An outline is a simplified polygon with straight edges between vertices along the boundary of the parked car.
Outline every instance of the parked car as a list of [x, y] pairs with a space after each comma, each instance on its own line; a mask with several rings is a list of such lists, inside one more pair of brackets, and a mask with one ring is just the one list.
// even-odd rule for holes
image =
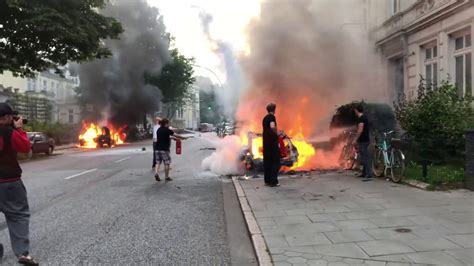
[[27, 135], [29, 139], [32, 146], [32, 154], [40, 153], [44, 153], [47, 155], [52, 155], [54, 151], [55, 146], [55, 142], [54, 139], [48, 137], [45, 133], [39, 132], [27, 132]]

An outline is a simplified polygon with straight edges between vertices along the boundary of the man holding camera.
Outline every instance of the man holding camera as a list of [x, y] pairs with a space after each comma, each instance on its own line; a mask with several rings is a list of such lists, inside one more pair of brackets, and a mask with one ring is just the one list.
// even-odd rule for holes
[[[26, 153], [31, 150], [31, 145], [26, 133], [22, 130], [23, 124], [23, 118], [20, 116], [15, 116], [11, 107], [5, 103], [0, 103], [0, 211], [4, 214], [9, 232], [13, 252], [17, 256], [19, 264], [30, 265], [38, 265], [29, 254], [29, 222], [30, 214], [26, 190], [21, 179], [22, 170], [17, 159], [17, 152]], [[0, 255], [3, 255], [3, 247], [0, 243]]]

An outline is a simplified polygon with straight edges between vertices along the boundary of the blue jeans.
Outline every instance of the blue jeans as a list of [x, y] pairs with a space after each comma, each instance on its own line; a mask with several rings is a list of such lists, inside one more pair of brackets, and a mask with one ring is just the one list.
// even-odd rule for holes
[[360, 156], [360, 162], [363, 167], [362, 174], [363, 176], [370, 177], [372, 176], [372, 172], [370, 160], [369, 151], [369, 147], [370, 143], [369, 142], [366, 142], [362, 143], [358, 143], [358, 148]]

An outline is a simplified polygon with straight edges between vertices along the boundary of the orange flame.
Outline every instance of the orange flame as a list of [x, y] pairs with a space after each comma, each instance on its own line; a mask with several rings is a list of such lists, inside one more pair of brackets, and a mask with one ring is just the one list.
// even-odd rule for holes
[[[79, 139], [80, 147], [87, 148], [97, 148], [97, 139], [100, 135], [105, 134], [102, 130], [102, 128], [93, 123], [88, 124], [84, 122], [83, 127], [83, 133], [79, 134]], [[126, 135], [123, 131], [123, 129], [116, 130], [111, 125], [107, 126], [110, 130], [110, 135], [112, 139], [114, 144], [117, 145], [123, 144], [125, 139], [126, 139]]]

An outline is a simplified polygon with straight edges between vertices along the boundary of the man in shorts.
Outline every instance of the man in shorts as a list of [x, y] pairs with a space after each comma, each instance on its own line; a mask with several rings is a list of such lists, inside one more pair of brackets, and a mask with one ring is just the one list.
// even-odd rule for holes
[[161, 181], [159, 174], [159, 170], [162, 163], [164, 164], [165, 170], [165, 180], [169, 181], [173, 180], [169, 177], [171, 158], [170, 153], [171, 139], [177, 140], [178, 139], [188, 139], [174, 133], [174, 131], [169, 128], [169, 120], [165, 118], [160, 121], [160, 127], [157, 131], [156, 159], [155, 176], [156, 181]]

